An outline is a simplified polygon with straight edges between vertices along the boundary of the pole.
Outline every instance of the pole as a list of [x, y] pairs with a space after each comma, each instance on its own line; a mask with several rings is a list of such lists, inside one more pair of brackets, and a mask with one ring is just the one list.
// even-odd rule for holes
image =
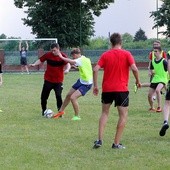
[[[158, 13], [158, 0], [156, 0], [156, 10]], [[159, 38], [158, 35], [158, 25], [157, 28], [157, 40]]]
[[79, 31], [80, 36], [79, 34], [80, 38], [79, 42], [80, 44], [79, 43], [81, 49], [82, 44], [82, 9], [81, 2], [83, 1], [80, 0], [80, 31], [79, 29], [80, 33]]

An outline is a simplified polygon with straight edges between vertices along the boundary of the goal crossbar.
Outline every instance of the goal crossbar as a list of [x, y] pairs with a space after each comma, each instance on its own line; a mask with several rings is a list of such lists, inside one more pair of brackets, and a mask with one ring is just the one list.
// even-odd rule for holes
[[37, 41], [48, 40], [55, 41], [57, 43], [58, 42], [57, 38], [36, 38], [34, 39], [0, 39], [0, 41]]

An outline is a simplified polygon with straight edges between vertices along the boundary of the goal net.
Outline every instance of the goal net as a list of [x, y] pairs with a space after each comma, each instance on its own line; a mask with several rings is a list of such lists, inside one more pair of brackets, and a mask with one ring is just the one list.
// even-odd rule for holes
[[50, 47], [52, 43], [56, 43], [58, 42], [57, 38], [38, 38], [36, 39], [0, 39], [0, 60], [3, 65], [3, 70], [4, 72], [7, 71], [11, 72], [16, 71], [20, 71], [20, 54], [19, 45], [21, 42], [21, 47], [27, 48], [27, 44], [28, 44], [27, 57], [27, 63], [30, 64], [34, 62], [41, 56], [46, 52], [50, 50]]

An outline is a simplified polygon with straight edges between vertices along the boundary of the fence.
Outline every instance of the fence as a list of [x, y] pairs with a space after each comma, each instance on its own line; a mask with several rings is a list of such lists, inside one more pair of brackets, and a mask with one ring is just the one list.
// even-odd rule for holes
[[[20, 55], [18, 51], [6, 51], [0, 50], [0, 60], [3, 64], [3, 71], [16, 71], [20, 70]], [[138, 67], [142, 68], [146, 68], [148, 65], [148, 55], [150, 51], [149, 49], [132, 49], [128, 51], [130, 51], [134, 57]], [[105, 50], [83, 50], [82, 54], [90, 58], [92, 62], [92, 64], [95, 64], [98, 60], [100, 56]], [[40, 49], [37, 51], [28, 51], [27, 56], [28, 63], [33, 63], [41, 56], [46, 52], [42, 50], [44, 49]], [[37, 71], [44, 70], [44, 67], [41, 67], [41, 68], [37, 66], [36, 68], [30, 68], [34, 70], [31, 71]], [[70, 53], [70, 50], [63, 50], [63, 52], [67, 54], [69, 57]]]

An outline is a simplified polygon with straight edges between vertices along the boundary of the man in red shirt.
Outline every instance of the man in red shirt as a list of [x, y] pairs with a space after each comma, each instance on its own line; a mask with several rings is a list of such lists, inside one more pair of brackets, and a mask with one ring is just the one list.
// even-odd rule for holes
[[111, 105], [114, 100], [115, 102], [115, 108], [116, 106], [119, 114], [119, 120], [118, 120], [116, 133], [114, 141], [112, 148], [116, 149], [120, 149], [125, 148], [121, 143], [120, 145], [120, 140], [124, 129], [127, 118], [128, 113], [129, 97], [128, 85], [129, 77], [129, 68], [131, 68], [134, 76], [136, 80], [136, 84], [139, 88], [140, 85], [138, 73], [138, 69], [137, 68], [133, 57], [130, 52], [129, 52], [125, 50], [121, 49], [122, 42], [121, 35], [117, 33], [115, 33], [111, 35], [110, 40], [112, 47], [111, 49], [103, 53], [100, 58], [96, 66], [94, 67], [93, 74], [94, 87], [93, 91], [94, 95], [98, 95], [99, 91], [98, 85], [97, 82], [98, 76], [98, 72], [100, 68], [103, 68], [104, 73], [102, 85], [102, 94], [101, 98], [102, 106], [102, 112], [101, 116], [99, 120], [99, 127], [98, 140], [95, 141], [94, 144], [93, 148], [99, 148], [102, 144], [103, 135], [104, 129], [108, 119], [109, 111]]
[[[55, 91], [56, 100], [57, 104], [57, 109], [59, 110], [62, 104], [62, 96], [61, 96], [63, 88], [64, 73], [68, 73], [70, 69], [70, 64], [64, 61], [58, 56], [59, 46], [57, 43], [55, 43], [51, 45], [51, 50], [52, 51], [48, 52], [39, 58], [34, 64], [30, 64], [30, 66], [34, 66], [33, 67], [41, 64], [42, 63], [47, 62], [47, 67], [44, 76], [44, 83], [41, 95], [41, 102], [42, 112], [42, 116], [44, 116], [44, 112], [47, 108], [47, 101], [50, 93], [52, 89]], [[67, 58], [66, 54], [65, 54], [61, 52], [62, 56]]]

